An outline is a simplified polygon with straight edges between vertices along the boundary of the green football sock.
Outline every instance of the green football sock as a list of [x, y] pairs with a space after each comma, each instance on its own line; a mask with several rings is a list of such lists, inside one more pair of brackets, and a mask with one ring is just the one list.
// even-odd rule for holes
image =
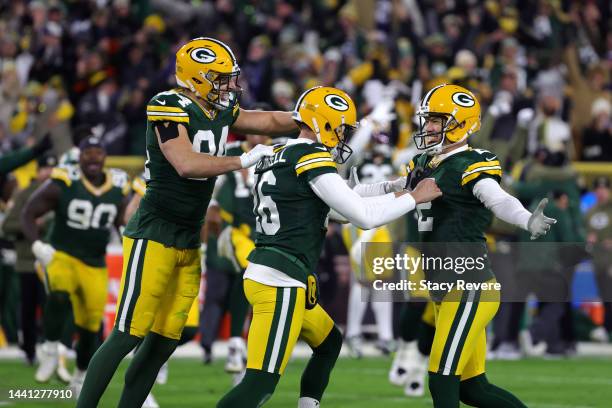
[[423, 321], [422, 320], [419, 324], [417, 339], [417, 343], [419, 352], [424, 356], [429, 356], [432, 347], [435, 334], [435, 327], [428, 324]]
[[445, 375], [429, 372], [429, 387], [435, 408], [459, 408], [460, 404], [460, 381], [459, 376], [451, 375]]
[[198, 331], [198, 327], [185, 327], [178, 342], [178, 346], [180, 346], [194, 339]]
[[461, 382], [460, 385], [460, 399], [466, 405], [483, 408], [526, 408], [526, 405], [522, 403], [519, 399], [509, 392], [488, 382], [485, 373]]
[[426, 302], [409, 302], [404, 304], [401, 312], [400, 321], [400, 334], [403, 341], [408, 342], [414, 341], [417, 337], [418, 331], [422, 316], [426, 306]]
[[78, 369], [83, 371], [87, 369], [90, 361], [97, 348], [97, 332], [93, 332], [77, 326], [77, 331], [79, 335], [79, 339], [76, 345], [76, 364]]
[[83, 385], [77, 404], [77, 408], [92, 408], [97, 407], [100, 399], [117, 368], [122, 359], [142, 340], [138, 337], [121, 332], [114, 328], [109, 337], [95, 353], [89, 363], [88, 372]]
[[48, 341], [60, 341], [66, 321], [71, 308], [70, 297], [68, 293], [64, 291], [53, 291], [48, 294], [47, 300], [45, 304], [43, 318], [43, 325], [45, 337]]
[[233, 279], [229, 301], [229, 307], [228, 307], [231, 318], [230, 333], [230, 337], [242, 337], [245, 319], [248, 309], [249, 304], [244, 293], [242, 275], [238, 275]]
[[280, 374], [275, 374], [259, 370], [247, 369], [243, 380], [228, 392], [217, 404], [217, 408], [257, 408], [263, 406], [264, 403], [270, 399], [280, 378]]
[[313, 353], [302, 375], [300, 391], [300, 397], [308, 397], [313, 398], [318, 401], [321, 401], [324, 392], [328, 384], [331, 372], [339, 355], [342, 345], [342, 335], [335, 325], [322, 343], [317, 347], [313, 349]]
[[178, 340], [168, 338], [154, 332], [150, 332], [145, 338], [133, 358], [125, 375], [125, 386], [118, 407], [125, 408], [141, 407], [152, 387], [154, 383], [160, 368], [168, 359], [177, 347]]

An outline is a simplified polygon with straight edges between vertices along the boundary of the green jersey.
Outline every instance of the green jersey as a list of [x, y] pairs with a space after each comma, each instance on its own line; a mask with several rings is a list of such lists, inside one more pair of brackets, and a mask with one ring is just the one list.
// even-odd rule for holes
[[98, 267], [105, 266], [106, 247], [110, 238], [110, 231], [120, 210], [124, 197], [129, 193], [130, 187], [127, 174], [123, 170], [113, 169], [105, 170], [106, 181], [100, 186], [94, 186], [82, 175], [78, 166], [68, 166], [54, 168], [50, 179], [59, 186], [61, 193], [55, 211], [55, 217], [49, 235], [49, 243], [56, 249], [75, 257], [89, 265]]
[[500, 164], [495, 155], [485, 150], [468, 148], [470, 149], [451, 155], [436, 165], [434, 157], [424, 154], [416, 155], [408, 166], [408, 172], [413, 171], [415, 167], [423, 169], [425, 176], [434, 178], [443, 195], [434, 201], [417, 205], [418, 219], [418, 227], [423, 242], [485, 242], [485, 231], [489, 226], [492, 220], [492, 214], [473, 194], [472, 189], [476, 182], [484, 178], [492, 178], [498, 182], [501, 181], [501, 169]]
[[[460, 257], [465, 257], [482, 260], [483, 266], [472, 270], [466, 278], [473, 282], [483, 282], [491, 279], [493, 275], [488, 259], [485, 238], [485, 232], [492, 220], [492, 214], [473, 193], [472, 189], [477, 182], [485, 178], [492, 178], [498, 182], [501, 180], [501, 166], [496, 156], [487, 150], [467, 148], [440, 161], [435, 157], [424, 154], [417, 155], [408, 165], [408, 171], [423, 171], [422, 177], [434, 178], [443, 195], [431, 202], [417, 204], [417, 224], [425, 255], [442, 258], [450, 256], [458, 261]], [[451, 271], [432, 270], [427, 273], [431, 279], [439, 281], [453, 280], [458, 276]]]
[[311, 189], [309, 182], [321, 174], [330, 173], [337, 173], [336, 165], [326, 147], [319, 143], [309, 143], [301, 139], [294, 139], [283, 145], [275, 146], [275, 155], [260, 162], [255, 171], [255, 184], [253, 189], [255, 197], [254, 208], [256, 219], [256, 247], [248, 257], [249, 261], [276, 269], [306, 284], [308, 274], [313, 273], [319, 258], [326, 231], [329, 208]]
[[[223, 218], [234, 227], [242, 230], [254, 240], [255, 230], [255, 217], [253, 213], [253, 196], [251, 190], [254, 184], [255, 175], [253, 167], [226, 174], [226, 179], [219, 193], [219, 202], [220, 206], [225, 213]], [[245, 142], [238, 142], [228, 145], [227, 150], [227, 156], [239, 156], [248, 151], [248, 147]]]
[[211, 118], [198, 101], [189, 97], [178, 89], [157, 94], [148, 103], [147, 114], [145, 178], [147, 182], [146, 193], [138, 209], [127, 224], [124, 235], [136, 239], [141, 238], [150, 239], [168, 246], [178, 248], [197, 248], [200, 243], [199, 233], [212, 193], [216, 178], [196, 179], [181, 177], [162, 153], [154, 128], [155, 122], [176, 122], [185, 126], [194, 151], [215, 156], [223, 156], [226, 152], [226, 142], [230, 127], [235, 121], [239, 112], [238, 104], [232, 109], [218, 112]]

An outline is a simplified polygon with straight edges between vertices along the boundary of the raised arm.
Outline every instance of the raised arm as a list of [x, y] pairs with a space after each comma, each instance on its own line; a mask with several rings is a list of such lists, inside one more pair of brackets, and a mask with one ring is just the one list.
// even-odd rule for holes
[[240, 113], [231, 128], [232, 131], [242, 134], [258, 134], [274, 136], [277, 135], [283, 135], [294, 132], [299, 130], [295, 122], [292, 118], [291, 112], [277, 111], [255, 111], [240, 109]]
[[268, 146], [259, 145], [250, 151], [238, 157], [218, 157], [192, 151], [192, 145], [189, 140], [187, 130], [184, 125], [174, 122], [160, 122], [155, 124], [155, 130], [161, 151], [177, 172], [181, 177], [192, 178], [203, 178], [212, 177], [245, 167], [249, 167], [253, 165], [263, 157], [273, 155], [272, 147]]
[[433, 179], [427, 179], [422, 181], [413, 192], [404, 191], [365, 198], [360, 196], [348, 187], [344, 180], [337, 173], [326, 173], [317, 177], [309, 183], [314, 193], [325, 202], [328, 206], [354, 225], [361, 229], [369, 229], [384, 225], [414, 209], [418, 203], [431, 201], [442, 194]]

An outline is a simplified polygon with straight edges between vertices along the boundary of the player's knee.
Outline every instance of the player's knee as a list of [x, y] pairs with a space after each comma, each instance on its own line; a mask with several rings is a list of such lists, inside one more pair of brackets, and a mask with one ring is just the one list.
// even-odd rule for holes
[[316, 354], [321, 355], [325, 355], [335, 359], [339, 356], [342, 346], [343, 341], [341, 331], [334, 325], [332, 329], [323, 342], [319, 346], [314, 348], [313, 351]]
[[461, 382], [460, 385], [460, 400], [465, 404], [471, 406], [481, 406], [480, 401], [482, 396], [486, 394], [491, 385], [488, 381], [484, 373], [477, 376]]

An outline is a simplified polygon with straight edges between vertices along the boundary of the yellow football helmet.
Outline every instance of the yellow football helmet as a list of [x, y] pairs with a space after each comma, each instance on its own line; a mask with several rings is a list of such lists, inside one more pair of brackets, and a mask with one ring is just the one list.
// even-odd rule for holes
[[[481, 126], [481, 109], [478, 101], [471, 91], [458, 85], [442, 84], [431, 89], [424, 97], [416, 114], [419, 119], [419, 130], [413, 137], [417, 148], [426, 151], [430, 154], [438, 154], [450, 146], [464, 141], [472, 134], [478, 131]], [[441, 124], [441, 130], [436, 132], [428, 132], [426, 128], [427, 123], [432, 120], [439, 120]]]
[[190, 90], [219, 110], [224, 110], [233, 108], [237, 102], [242, 91], [237, 82], [240, 70], [235, 57], [230, 48], [222, 42], [213, 38], [201, 37], [191, 40], [181, 47], [176, 54], [176, 69], [175, 73], [177, 84], [182, 87]]
[[329, 149], [338, 163], [345, 163], [352, 153], [352, 149], [346, 144], [352, 134], [358, 126], [356, 106], [348, 94], [341, 90], [331, 87], [318, 86], [309, 89], [300, 96], [293, 112], [293, 119], [297, 122], [305, 125], [315, 133], [318, 141]]

